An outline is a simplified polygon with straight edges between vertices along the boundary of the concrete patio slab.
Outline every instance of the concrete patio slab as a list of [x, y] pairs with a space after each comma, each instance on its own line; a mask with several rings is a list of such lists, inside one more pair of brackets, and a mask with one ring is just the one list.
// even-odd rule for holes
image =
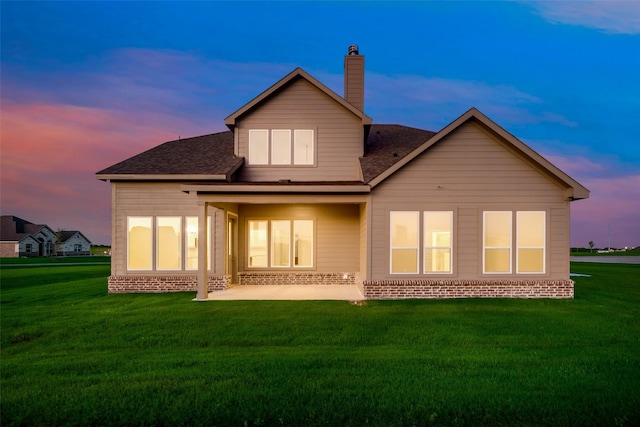
[[351, 285], [243, 285], [237, 285], [223, 291], [216, 291], [208, 293], [208, 300], [320, 300], [338, 300], [355, 301], [364, 300], [364, 297], [356, 285]]

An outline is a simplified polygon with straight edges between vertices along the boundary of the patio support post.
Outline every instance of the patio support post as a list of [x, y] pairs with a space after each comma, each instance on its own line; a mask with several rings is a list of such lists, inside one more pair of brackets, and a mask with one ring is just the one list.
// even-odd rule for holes
[[208, 244], [209, 237], [207, 232], [208, 204], [205, 202], [199, 202], [198, 229], [198, 264], [197, 287], [197, 294], [196, 301], [204, 301], [208, 300], [208, 261]]

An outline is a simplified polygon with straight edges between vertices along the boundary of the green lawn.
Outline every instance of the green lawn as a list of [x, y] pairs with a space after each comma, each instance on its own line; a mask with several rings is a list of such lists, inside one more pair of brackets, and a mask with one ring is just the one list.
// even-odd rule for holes
[[640, 426], [640, 265], [578, 263], [572, 270], [592, 277], [577, 277], [575, 300], [445, 300], [369, 301], [362, 307], [339, 301], [245, 301], [191, 302], [196, 293], [107, 295], [105, 287], [109, 266], [2, 267], [1, 272], [1, 425], [105, 425], [238, 426], [253, 425], [400, 426], [421, 425], [558, 426]]

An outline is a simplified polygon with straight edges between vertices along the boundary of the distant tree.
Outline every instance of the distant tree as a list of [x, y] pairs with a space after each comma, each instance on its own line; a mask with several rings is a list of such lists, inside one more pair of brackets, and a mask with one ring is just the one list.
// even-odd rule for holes
[[589, 241], [588, 243], [590, 250], [591, 253], [592, 251], [594, 246], [594, 242], [593, 241]]

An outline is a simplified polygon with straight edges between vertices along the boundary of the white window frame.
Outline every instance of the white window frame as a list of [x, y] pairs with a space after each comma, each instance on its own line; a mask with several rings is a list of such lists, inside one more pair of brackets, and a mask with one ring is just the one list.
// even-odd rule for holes
[[[247, 269], [258, 270], [307, 270], [314, 269], [316, 264], [315, 255], [316, 234], [315, 219], [309, 218], [298, 218], [294, 219], [286, 218], [278, 218], [266, 219], [252, 218], [247, 220], [247, 230], [250, 230], [250, 223], [254, 222], [258, 223], [262, 222], [267, 224], [266, 231], [267, 235], [266, 250], [266, 265], [254, 266], [249, 265], [251, 242], [251, 233], [247, 232]], [[311, 236], [311, 265], [296, 265], [295, 258], [295, 231], [296, 229], [295, 224], [299, 221], [307, 221], [311, 222], [312, 235]], [[272, 224], [274, 221], [283, 222], [287, 222], [289, 227], [288, 265], [274, 265], [274, 237]]]
[[[516, 211], [516, 238], [515, 242], [516, 260], [516, 274], [546, 274], [546, 251], [547, 241], [546, 236], [547, 224], [546, 211]], [[542, 214], [542, 246], [519, 246], [520, 222], [520, 214], [532, 214]], [[542, 249], [542, 271], [528, 271], [524, 272], [520, 271], [519, 255], [520, 249]]]
[[[154, 245], [154, 218], [151, 216], [127, 216], [127, 223], [126, 229], [127, 260], [126, 259], [127, 266], [127, 271], [152, 271], [154, 267], [153, 263], [154, 261], [154, 254], [155, 250]], [[149, 268], [132, 268], [130, 265], [130, 253], [131, 249], [130, 232], [131, 228], [130, 224], [132, 219], [141, 219], [149, 220], [150, 235], [149, 238], [149, 251], [150, 263]]]
[[[275, 129], [248, 129], [247, 157], [247, 165], [249, 166], [308, 167], [316, 166], [316, 133], [314, 129], [273, 128]], [[303, 133], [310, 136], [310, 145], [309, 150], [305, 150], [305, 160], [299, 160], [298, 157]], [[286, 149], [277, 150], [274, 135], [278, 133], [286, 133], [288, 138], [288, 142]], [[264, 150], [265, 160], [258, 160], [254, 154], [254, 150]], [[259, 145], [254, 135], [259, 135], [267, 140]], [[286, 161], [275, 160], [279, 157], [287, 157]], [[284, 154], [285, 150], [289, 156], [278, 156], [276, 153]]]
[[[315, 140], [315, 133], [313, 129], [294, 129], [293, 153], [292, 164], [299, 166], [311, 166], [315, 165], [315, 149], [316, 145]], [[301, 162], [297, 161], [297, 150], [299, 149], [298, 144], [298, 135], [309, 132], [311, 137], [310, 157], [311, 157], [310, 161]]]
[[[547, 212], [538, 210], [539, 211], [483, 211], [483, 233], [482, 237], [483, 241], [482, 264], [482, 268], [483, 274], [494, 275], [501, 275], [514, 274], [514, 257], [515, 259], [515, 274], [520, 275], [535, 275], [546, 274], [546, 267], [547, 247], [548, 243], [547, 238], [547, 229], [548, 225]], [[508, 248], [503, 246], [486, 246], [486, 215], [493, 213], [509, 213], [510, 224], [509, 249], [509, 272], [495, 272], [486, 270], [486, 249], [503, 249]], [[543, 223], [542, 238], [543, 246], [519, 246], [519, 218], [522, 213], [536, 213], [542, 215]], [[519, 249], [542, 249], [542, 271], [520, 271], [519, 258]]]
[[[433, 275], [436, 274], [453, 274], [453, 251], [454, 233], [453, 224], [454, 226], [453, 217], [453, 211], [422, 211], [423, 218], [421, 223], [422, 225], [423, 243], [422, 248], [423, 252], [421, 255], [421, 260], [423, 260], [423, 264], [422, 268], [423, 274]], [[427, 216], [431, 213], [444, 213], [449, 214], [449, 245], [447, 246], [427, 245]], [[427, 271], [425, 255], [428, 249], [438, 250], [439, 249], [448, 249], [450, 254], [449, 265], [449, 271]]]
[[[512, 262], [513, 254], [513, 211], [483, 211], [483, 223], [482, 246], [483, 247], [482, 254], [482, 264], [483, 274], [496, 274], [505, 275], [512, 274], [513, 268]], [[486, 243], [487, 221], [487, 214], [496, 214], [502, 214], [509, 213], [509, 246], [487, 246]], [[505, 272], [493, 271], [486, 271], [486, 253], [487, 249], [509, 249], [509, 271]]]
[[[390, 232], [389, 237], [389, 245], [390, 249], [389, 256], [389, 268], [390, 274], [398, 275], [419, 274], [420, 270], [420, 262], [421, 250], [420, 252], [421, 240], [420, 211], [391, 211], [389, 219], [389, 227]], [[393, 220], [394, 214], [415, 214], [416, 227], [417, 231], [416, 246], [393, 246], [393, 237], [394, 229], [393, 231], [394, 222]], [[393, 272], [393, 250], [415, 249], [416, 253], [416, 270], [413, 272]]]
[[[155, 249], [156, 271], [179, 271], [183, 270], [183, 238], [184, 240], [183, 231], [183, 216], [157, 216], [156, 219], [155, 234], [156, 234], [154, 251]], [[165, 219], [179, 220], [177, 229], [179, 234], [177, 240], [178, 245], [177, 252], [179, 257], [178, 262], [178, 268], [173, 268], [161, 267], [160, 264], [160, 232], [159, 234], [160, 222]]]
[[[291, 133], [291, 129], [271, 129], [271, 137], [269, 146], [270, 148], [270, 160], [269, 164], [274, 165], [282, 166], [286, 166], [291, 165], [293, 161], [292, 156], [292, 148]], [[287, 142], [286, 153], [288, 154], [288, 158], [286, 162], [276, 162], [276, 147], [274, 135], [275, 133], [279, 133], [281, 132], [287, 134]]]
[[[247, 161], [249, 165], [255, 165], [262, 166], [270, 164], [270, 133], [268, 129], [250, 129], [248, 133], [248, 144]], [[262, 134], [263, 132], [266, 137], [266, 147], [264, 147], [265, 152], [266, 160], [265, 162], [258, 161], [253, 155], [252, 157], [253, 149], [257, 146], [258, 142], [253, 138], [252, 139], [252, 134], [258, 134], [258, 133]]]

